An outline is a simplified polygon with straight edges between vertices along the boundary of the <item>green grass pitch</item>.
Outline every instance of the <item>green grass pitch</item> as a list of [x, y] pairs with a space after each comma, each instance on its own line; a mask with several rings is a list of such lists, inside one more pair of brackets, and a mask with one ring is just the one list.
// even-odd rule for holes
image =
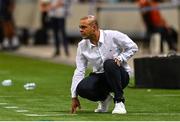
[[[82, 109], [78, 110], [76, 114], [70, 114], [71, 100], [70, 92], [71, 80], [75, 67], [71, 66], [67, 66], [62, 64], [54, 63], [42, 60], [23, 57], [5, 53], [0, 53], [0, 83], [4, 80], [11, 79], [14, 83], [10, 86], [3, 86], [0, 84], [0, 121], [27, 121], [25, 120], [34, 121], [122, 121], [130, 121], [128, 120], [139, 121], [143, 120], [146, 121], [150, 120], [153, 121], [175, 121], [180, 120], [180, 90], [155, 89], [147, 90], [149, 89], [125, 88], [126, 104], [126, 108], [128, 113], [125, 115], [112, 115], [111, 112], [113, 108], [113, 103], [111, 104], [109, 112], [102, 114], [98, 114], [93, 112], [97, 105], [95, 102], [91, 102], [85, 99], [80, 98]], [[32, 82], [36, 83], [36, 88], [33, 90], [25, 90], [23, 86], [28, 82]], [[131, 83], [134, 81], [131, 79]]]

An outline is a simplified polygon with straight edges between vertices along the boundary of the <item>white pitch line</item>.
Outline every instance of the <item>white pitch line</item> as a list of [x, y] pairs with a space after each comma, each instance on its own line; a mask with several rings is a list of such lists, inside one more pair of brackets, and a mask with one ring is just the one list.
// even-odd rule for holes
[[180, 113], [127, 113], [130, 115], [156, 115], [157, 116], [162, 115], [167, 116], [168, 115], [175, 116], [180, 115]]
[[3, 108], [12, 109], [19, 108], [16, 106], [6, 106]]
[[0, 103], [0, 105], [7, 105], [9, 103]]
[[159, 97], [180, 97], [180, 95], [178, 94], [156, 94], [158, 95], [154, 95], [152, 96]]
[[23, 114], [26, 116], [40, 117], [43, 117], [48, 116], [46, 117], [53, 116], [73, 116], [78, 114]]
[[28, 110], [14, 110], [19, 113], [28, 112]]
[[[179, 116], [180, 114], [180, 113], [128, 113], [128, 115], [137, 115], [135, 116], [140, 115], [150, 115], [161, 116], [159, 115], [164, 116], [169, 116], [167, 115], [172, 116]], [[46, 117], [55, 116], [73, 116], [78, 114], [24, 114], [25, 116], [38, 117], [45, 117], [48, 116]]]

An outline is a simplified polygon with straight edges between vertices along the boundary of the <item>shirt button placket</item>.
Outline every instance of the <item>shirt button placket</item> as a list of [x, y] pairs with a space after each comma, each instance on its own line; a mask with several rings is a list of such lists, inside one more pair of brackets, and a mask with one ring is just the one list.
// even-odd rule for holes
[[102, 62], [104, 61], [103, 52], [101, 49], [101, 47], [98, 47], [99, 52]]

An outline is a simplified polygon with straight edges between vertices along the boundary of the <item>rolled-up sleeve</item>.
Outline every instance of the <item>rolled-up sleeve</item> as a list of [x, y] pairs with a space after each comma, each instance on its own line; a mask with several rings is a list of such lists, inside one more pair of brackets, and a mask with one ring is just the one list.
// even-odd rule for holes
[[76, 68], [74, 72], [73, 79], [72, 77], [71, 92], [71, 97], [73, 98], [77, 96], [76, 91], [77, 86], [82, 79], [84, 78], [86, 69], [87, 67], [87, 59], [82, 55], [81, 46], [79, 43], [78, 45], [76, 59]]

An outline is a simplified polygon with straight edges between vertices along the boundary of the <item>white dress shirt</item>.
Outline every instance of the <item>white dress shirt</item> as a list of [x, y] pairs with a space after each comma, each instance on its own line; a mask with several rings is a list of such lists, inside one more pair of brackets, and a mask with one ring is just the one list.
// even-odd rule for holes
[[100, 30], [100, 38], [97, 46], [93, 45], [90, 41], [89, 39], [82, 39], [78, 44], [76, 59], [76, 69], [74, 72], [73, 79], [72, 77], [71, 94], [72, 98], [76, 97], [76, 88], [80, 81], [84, 78], [85, 74], [85, 71], [87, 67], [88, 63], [93, 67], [93, 72], [100, 73], [104, 73], [103, 64], [107, 59], [114, 59], [116, 58], [121, 61], [121, 66], [123, 66], [129, 74], [131, 70], [128, 64], [127, 63], [128, 59], [132, 57], [138, 50], [138, 48], [136, 44], [126, 35], [118, 31], [108, 30]]

